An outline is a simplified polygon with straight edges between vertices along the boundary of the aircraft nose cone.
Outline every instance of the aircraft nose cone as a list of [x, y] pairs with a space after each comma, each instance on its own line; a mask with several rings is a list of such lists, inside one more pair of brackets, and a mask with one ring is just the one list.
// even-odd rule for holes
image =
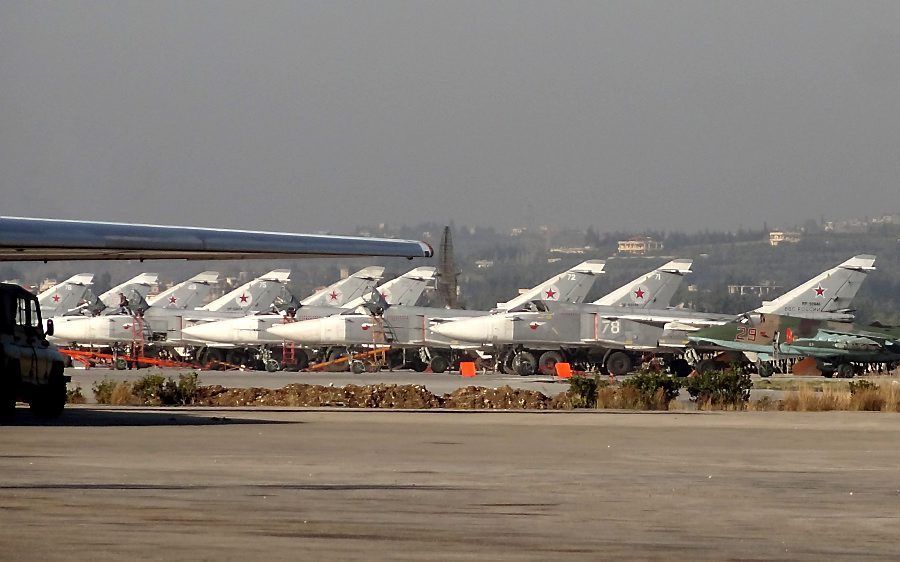
[[485, 319], [477, 318], [472, 319], [458, 320], [438, 325], [432, 327], [432, 331], [436, 333], [455, 340], [476, 343], [486, 342], [490, 339], [489, 324]]
[[58, 340], [75, 341], [86, 336], [89, 318], [70, 318], [72, 319], [54, 318], [54, 338]]
[[182, 330], [182, 334], [190, 338], [206, 341], [223, 342], [227, 340], [227, 335], [228, 329], [217, 322], [210, 322], [203, 324], [199, 324], [192, 326], [186, 327]]
[[288, 341], [311, 343], [319, 339], [320, 331], [320, 324], [319, 320], [307, 320], [303, 321], [283, 324], [277, 324], [268, 328], [267, 332]]

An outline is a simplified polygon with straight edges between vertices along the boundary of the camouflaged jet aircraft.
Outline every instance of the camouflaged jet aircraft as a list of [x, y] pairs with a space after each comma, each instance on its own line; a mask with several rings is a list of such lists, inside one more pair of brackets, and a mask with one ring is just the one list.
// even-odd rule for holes
[[900, 361], [900, 327], [886, 327], [878, 325], [864, 326], [845, 323], [754, 312], [742, 315], [733, 322], [700, 330], [689, 335], [690, 340], [703, 348], [739, 352], [762, 361], [787, 357], [811, 357], [816, 359], [818, 367], [827, 377], [836, 372], [839, 376], [849, 378], [855, 375], [854, 363], [883, 363]]

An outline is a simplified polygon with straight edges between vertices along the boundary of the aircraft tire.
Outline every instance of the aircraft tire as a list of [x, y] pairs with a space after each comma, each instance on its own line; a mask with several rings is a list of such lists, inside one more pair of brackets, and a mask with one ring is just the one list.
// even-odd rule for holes
[[361, 374], [366, 372], [366, 367], [362, 360], [353, 360], [350, 365], [350, 371], [354, 374]]
[[838, 366], [837, 373], [840, 378], [853, 378], [855, 375], [853, 365], [848, 363], [845, 363]]
[[768, 378], [773, 375], [774, 369], [772, 365], [766, 362], [758, 361], [756, 365], [757, 371], [760, 377], [764, 378]]
[[543, 353], [540, 357], [538, 363], [538, 371], [543, 375], [548, 376], [552, 376], [556, 374], [556, 364], [564, 361], [565, 360], [560, 352], [551, 350]]
[[533, 354], [527, 351], [520, 351], [513, 356], [511, 363], [512, 371], [520, 376], [529, 376], [534, 375], [537, 369], [537, 362]]
[[[341, 358], [346, 357], [347, 353], [345, 349], [336, 347], [329, 350], [326, 359], [327, 362], [335, 361]], [[326, 368], [326, 371], [331, 372], [343, 372], [349, 369], [346, 362], [341, 363], [330, 365]]]
[[681, 378], [686, 377], [691, 373], [693, 369], [687, 360], [683, 359], [675, 359], [670, 366], [672, 371], [677, 377]]
[[432, 358], [429, 364], [433, 373], [442, 373], [446, 371], [450, 366], [450, 362], [448, 358], [439, 354], [435, 354]]
[[697, 372], [701, 375], [712, 371], [716, 369], [716, 362], [712, 359], [703, 359], [697, 363], [696, 368]]
[[619, 351], [617, 351], [610, 354], [606, 361], [605, 366], [610, 374], [616, 376], [622, 376], [628, 374], [631, 370], [633, 366], [633, 362], [630, 356], [626, 353]]
[[268, 359], [265, 364], [265, 368], [267, 372], [277, 372], [281, 367], [280, 363], [274, 359]]

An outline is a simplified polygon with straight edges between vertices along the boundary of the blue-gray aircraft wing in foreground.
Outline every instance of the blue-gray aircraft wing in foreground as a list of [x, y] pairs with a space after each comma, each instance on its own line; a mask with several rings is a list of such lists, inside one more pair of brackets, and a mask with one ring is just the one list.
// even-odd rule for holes
[[391, 239], [191, 227], [15, 217], [0, 217], [0, 261], [112, 260], [177, 259], [195, 260], [273, 258], [380, 256], [414, 258], [432, 256], [433, 252], [430, 246], [420, 241]]

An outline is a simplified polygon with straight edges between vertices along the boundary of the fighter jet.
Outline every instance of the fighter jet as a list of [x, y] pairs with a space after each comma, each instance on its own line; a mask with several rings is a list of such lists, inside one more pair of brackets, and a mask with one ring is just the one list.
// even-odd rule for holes
[[100, 310], [113, 308], [117, 308], [121, 300], [121, 296], [124, 295], [128, 301], [138, 303], [146, 299], [152, 287], [156, 285], [158, 281], [158, 274], [144, 272], [120, 284], [113, 287], [99, 296], [96, 304]]
[[584, 338], [589, 334], [614, 335], [619, 333], [619, 324], [605, 319], [602, 314], [623, 314], [630, 313], [646, 315], [651, 306], [667, 307], [685, 274], [689, 273], [693, 260], [675, 259], [631, 281], [590, 304], [566, 304], [543, 300], [527, 301], [505, 313], [454, 321], [434, 327], [433, 331], [446, 337], [491, 349], [498, 362], [498, 367], [505, 372], [512, 370], [521, 374], [533, 374], [537, 369], [550, 375], [556, 363], [564, 360], [572, 351], [565, 354], [560, 349], [591, 348]]
[[742, 315], [732, 322], [699, 330], [689, 335], [690, 340], [703, 347], [753, 354], [761, 359], [789, 357], [811, 357], [816, 359], [819, 368], [827, 377], [836, 372], [842, 377], [849, 378], [855, 376], [853, 363], [877, 363], [900, 361], [900, 327], [866, 326], [845, 323], [754, 312]]
[[[537, 302], [500, 316], [459, 321], [438, 327], [434, 330], [454, 338], [502, 350], [512, 345], [516, 353], [500, 356], [500, 368], [526, 375], [536, 372], [550, 373], [560, 360], [576, 361], [589, 365], [600, 365], [615, 375], [627, 374], [645, 351], [668, 357], [672, 370], [681, 375], [689, 373], [691, 369], [687, 361], [677, 358], [688, 343], [687, 332], [703, 327], [731, 322], [735, 315], [703, 313], [683, 309], [637, 308], [624, 307], [620, 297], [630, 291], [636, 297], [646, 291], [635, 283], [610, 293], [620, 295], [618, 309], [599, 304], [613, 299], [604, 299], [576, 307], [563, 307]], [[874, 269], [874, 257], [866, 255], [856, 256], [800, 285], [774, 301], [762, 304], [761, 310], [840, 320], [846, 319], [851, 313], [849, 305], [869, 271]], [[657, 299], [653, 306], [669, 306], [667, 301]], [[675, 283], [667, 288], [669, 298], [673, 294]], [[672, 267], [672, 263], [664, 265], [662, 269]]]
[[[108, 314], [90, 317], [74, 316], [54, 317], [54, 332], [52, 339], [59, 344], [96, 345], [106, 346], [120, 342], [129, 342], [137, 338], [148, 340], [152, 339], [152, 326], [159, 323], [163, 317], [173, 316], [200, 305], [218, 281], [219, 273], [208, 271], [199, 274], [161, 293], [152, 299], [150, 303], [144, 302], [129, 303], [132, 309], [124, 311], [119, 309], [119, 299], [115, 300], [116, 305], [108, 310]], [[147, 322], [136, 320], [135, 315], [137, 310]]]
[[[292, 312], [257, 314], [191, 326], [183, 330], [184, 335], [196, 341], [206, 342], [210, 347], [234, 346], [244, 348], [256, 348], [260, 346], [281, 346], [285, 339], [267, 331], [271, 326], [321, 318], [335, 314], [346, 308], [355, 308], [365, 302], [365, 297], [374, 289], [379, 298], [390, 304], [401, 305], [414, 305], [424, 292], [429, 282], [434, 279], [435, 267], [418, 267], [375, 288], [383, 273], [383, 267], [368, 267], [302, 300]], [[235, 358], [234, 362], [247, 363], [255, 350], [241, 350], [242, 358]], [[267, 361], [281, 361], [277, 354], [264, 354]], [[309, 356], [297, 355], [302, 369]]]
[[90, 273], [80, 273], [42, 292], [38, 296], [43, 318], [49, 318], [71, 314], [77, 314], [85, 303], [89, 303], [91, 299], [90, 286], [92, 284], [94, 275]]
[[[432, 329], [435, 324], [446, 320], [488, 315], [488, 311], [466, 310], [410, 306], [400, 303], [393, 305], [387, 302], [379, 302], [377, 298], [340, 314], [318, 319], [271, 326], [268, 331], [278, 337], [310, 346], [339, 346], [338, 350], [333, 349], [327, 359], [333, 360], [347, 347], [389, 346], [403, 349], [403, 362], [418, 371], [429, 367], [435, 372], [443, 372], [453, 363], [453, 348], [461, 343], [436, 333]], [[552, 299], [571, 299], [580, 303], [590, 290], [596, 276], [603, 271], [604, 262], [600, 260], [588, 260], [544, 282], [505, 304], [516, 303], [537, 295]], [[414, 353], [406, 354], [411, 349]]]

